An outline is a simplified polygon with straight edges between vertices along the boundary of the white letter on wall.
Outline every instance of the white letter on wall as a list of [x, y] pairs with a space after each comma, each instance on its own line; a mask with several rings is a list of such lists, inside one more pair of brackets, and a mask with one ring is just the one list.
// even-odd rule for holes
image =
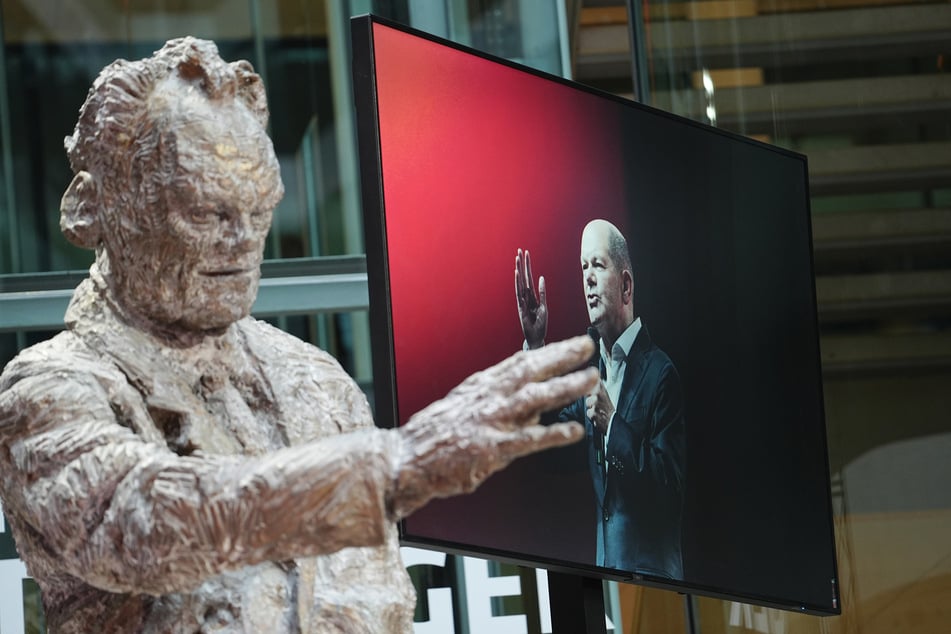
[[515, 596], [521, 595], [520, 580], [518, 576], [491, 577], [488, 574], [488, 561], [464, 556], [466, 595], [470, 634], [527, 634], [527, 618], [523, 615], [492, 616], [492, 597]]
[[22, 561], [14, 559], [0, 561], [0, 631], [4, 634], [25, 632], [25, 627], [23, 609], [23, 580], [28, 577], [25, 566]]
[[[414, 634], [451, 634], [455, 632], [455, 628], [452, 607], [452, 588], [430, 588], [426, 590], [429, 607], [429, 621], [414, 623]], [[447, 554], [438, 552], [408, 547], [402, 547], [401, 554], [406, 569], [419, 565], [429, 565], [444, 568]]]

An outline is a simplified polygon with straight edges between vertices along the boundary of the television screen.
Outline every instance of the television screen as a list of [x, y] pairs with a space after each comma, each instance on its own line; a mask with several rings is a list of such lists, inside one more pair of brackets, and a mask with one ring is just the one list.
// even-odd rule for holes
[[587, 576], [629, 581], [819, 614], [838, 613], [837, 580], [818, 340], [805, 157], [690, 121], [502, 60], [378, 18], [362, 17], [352, 21], [355, 90], [363, 187], [377, 419], [383, 425], [399, 425], [471, 374], [526, 348], [588, 332], [603, 351], [592, 360], [604, 377], [597, 392], [544, 418], [578, 420], [587, 430], [581, 443], [519, 460], [470, 495], [434, 501], [401, 522], [401, 537], [408, 544], [485, 556]]

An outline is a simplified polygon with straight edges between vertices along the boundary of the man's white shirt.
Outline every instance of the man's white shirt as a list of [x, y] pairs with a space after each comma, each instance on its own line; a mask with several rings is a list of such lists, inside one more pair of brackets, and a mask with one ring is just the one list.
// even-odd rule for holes
[[[620, 397], [620, 393], [627, 364], [627, 358], [635, 340], [641, 328], [641, 321], [639, 316], [625, 329], [615, 342], [610, 351], [608, 351], [602, 338], [600, 345], [601, 360], [606, 370], [606, 377], [603, 382], [613, 405], [616, 409]], [[613, 424], [613, 415], [604, 434], [605, 453]]]

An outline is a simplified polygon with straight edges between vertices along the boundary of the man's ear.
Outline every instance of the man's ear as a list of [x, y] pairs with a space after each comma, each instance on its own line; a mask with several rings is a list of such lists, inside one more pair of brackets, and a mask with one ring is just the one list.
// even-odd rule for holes
[[98, 216], [98, 195], [95, 182], [91, 174], [85, 171], [80, 171], [73, 179], [63, 196], [60, 207], [61, 215], [60, 226], [66, 238], [72, 243], [80, 247], [92, 249], [96, 248], [101, 240], [101, 228]]
[[633, 275], [630, 270], [622, 270], [622, 298], [625, 303], [633, 303]]

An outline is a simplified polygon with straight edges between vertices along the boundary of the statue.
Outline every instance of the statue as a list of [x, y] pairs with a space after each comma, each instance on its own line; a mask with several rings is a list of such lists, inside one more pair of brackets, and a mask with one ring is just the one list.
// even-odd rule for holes
[[365, 396], [329, 355], [249, 316], [257, 289], [265, 238], [283, 189], [273, 148], [265, 132], [267, 109], [262, 82], [247, 62], [224, 63], [211, 42], [185, 38], [171, 41], [149, 59], [108, 65], [93, 84], [66, 149], [75, 175], [62, 200], [61, 227], [72, 243], [96, 250], [95, 262], [69, 304], [64, 332], [19, 354], [0, 376], [0, 493], [22, 557], [42, 590], [50, 632], [411, 632], [414, 592], [399, 558], [394, 522], [433, 498], [470, 491], [518, 456], [577, 440], [583, 431], [576, 423], [540, 427], [537, 414], [574, 400], [598, 384], [595, 370], [576, 371], [593, 353], [587, 336], [516, 356], [472, 377], [397, 430], [375, 429]]

